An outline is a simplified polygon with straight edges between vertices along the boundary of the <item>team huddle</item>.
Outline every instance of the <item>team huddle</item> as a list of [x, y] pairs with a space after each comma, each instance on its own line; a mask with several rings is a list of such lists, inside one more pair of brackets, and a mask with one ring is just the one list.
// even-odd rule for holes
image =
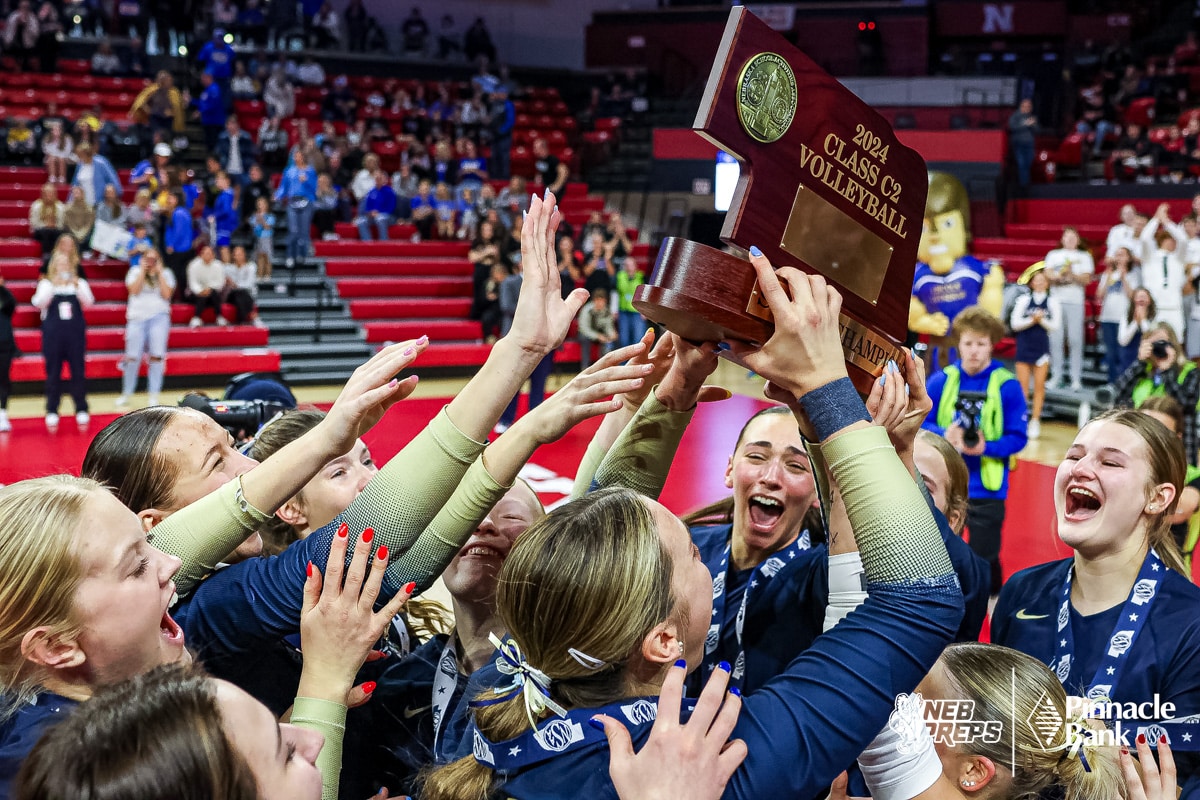
[[[753, 248], [750, 256], [777, 329], [761, 349], [739, 348], [738, 358], [764, 378], [772, 405], [745, 422], [732, 453], [712, 454], [731, 497], [681, 518], [657, 501], [699, 401], [710, 400], [718, 347], [652, 333], [601, 358], [489, 443], [487, 438], [529, 374], [565, 337], [588, 293], [562, 293], [553, 236], [561, 216], [552, 194], [531, 199], [522, 245], [523, 284], [511, 327], [467, 386], [382, 469], [359, 437], [416, 386], [395, 377], [429, 345], [427, 337], [388, 346], [355, 372], [328, 413], [297, 411], [268, 424], [244, 456], [215, 421], [191, 409], [155, 406], [119, 417], [94, 438], [79, 476], [40, 477], [0, 489], [0, 798], [357, 798], [399, 796], [442, 799], [603, 797], [640, 798], [1025, 798], [1049, 792], [1071, 799], [1192, 797], [1200, 783], [1200, 590], [1189, 581], [1170, 525], [1185, 477], [1184, 445], [1160, 419], [1138, 410], [1112, 411], [1081, 428], [1054, 478], [1055, 530], [1073, 556], [1016, 573], [998, 593], [988, 645], [978, 641], [993, 587], [993, 567], [960, 537], [968, 521], [969, 476], [940, 397], [947, 377], [927, 388], [922, 362], [889, 363], [864, 401], [847, 377], [838, 325], [841, 296], [820, 277], [773, 266]], [[548, 513], [518, 474], [536, 449], [595, 416], [603, 419], [579, 466], [572, 500]], [[420, 596], [440, 576], [452, 600], [449, 610]], [[262, 535], [268, 556], [239, 559]]]

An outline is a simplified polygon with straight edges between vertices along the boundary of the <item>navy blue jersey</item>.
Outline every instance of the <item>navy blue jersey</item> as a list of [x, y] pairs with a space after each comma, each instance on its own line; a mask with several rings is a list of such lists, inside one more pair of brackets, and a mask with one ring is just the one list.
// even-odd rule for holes
[[77, 702], [51, 693], [41, 693], [33, 703], [24, 705], [11, 717], [0, 724], [0, 800], [7, 800], [11, 796], [12, 784], [23, 762], [39, 739], [48, 729], [66, 716], [77, 706]]
[[[1161, 582], [1148, 620], [1128, 651], [1119, 682], [1109, 695], [1115, 703], [1151, 703], [1157, 694], [1159, 701], [1174, 703], [1176, 719], [1200, 712], [1200, 589], [1175, 572], [1168, 572]], [[1059, 637], [1057, 620], [1066, 576], [1074, 561], [1066, 558], [1020, 571], [1008, 580], [1001, 592], [992, 620], [992, 641], [1024, 652], [1049, 665], [1055, 658]], [[1124, 607], [1123, 603], [1105, 611], [1083, 617], [1071, 606], [1070, 623], [1075, 645], [1074, 659], [1064, 684], [1069, 695], [1082, 695], [1094, 676]], [[1200, 759], [1196, 754], [1179, 752], [1175, 754], [1185, 795], [1200, 796]]]
[[[960, 623], [963, 597], [952, 574], [917, 584], [871, 586], [869, 599], [832, 631], [821, 636], [783, 672], [757, 691], [747, 694], [733, 737], [746, 740], [750, 755], [732, 777], [724, 795], [728, 800], [760, 800], [764, 798], [810, 798], [825, 794], [832, 779], [848, 766], [886, 723], [897, 693], [911, 691], [930, 669]], [[543, 745], [537, 763], [509, 771], [498, 789], [499, 795], [530, 800], [558, 800], [564, 797], [617, 798], [608, 773], [609, 751], [604, 738], [583, 734], [586, 743], [559, 751]], [[628, 721], [636, 750], [650, 734], [651, 720]], [[508, 754], [528, 744], [529, 734], [513, 741], [490, 743], [491, 753]], [[476, 731], [463, 743], [470, 747]]]

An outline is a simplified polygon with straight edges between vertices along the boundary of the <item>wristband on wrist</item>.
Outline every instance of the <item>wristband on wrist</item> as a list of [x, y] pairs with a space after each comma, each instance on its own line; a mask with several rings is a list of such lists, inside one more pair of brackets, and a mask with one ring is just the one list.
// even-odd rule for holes
[[849, 378], [845, 377], [826, 384], [798, 398], [820, 441], [824, 441], [839, 431], [859, 421], [872, 421], [864, 404]]

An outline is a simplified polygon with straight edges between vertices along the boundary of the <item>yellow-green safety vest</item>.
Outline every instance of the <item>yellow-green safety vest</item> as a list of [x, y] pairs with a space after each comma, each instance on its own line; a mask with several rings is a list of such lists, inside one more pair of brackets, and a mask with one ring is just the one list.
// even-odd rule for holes
[[[1015, 379], [1014, 374], [1002, 367], [998, 367], [990, 374], [981, 413], [980, 432], [985, 440], [998, 440], [1003, 434], [1004, 427], [1003, 404], [999, 387], [1007, 381]], [[946, 377], [938, 408], [937, 424], [945, 430], [953, 424], [961, 381], [961, 374], [958, 366], [950, 365], [943, 369]], [[988, 491], [998, 491], [1003, 484], [1007, 459], [981, 456], [981, 482]]]

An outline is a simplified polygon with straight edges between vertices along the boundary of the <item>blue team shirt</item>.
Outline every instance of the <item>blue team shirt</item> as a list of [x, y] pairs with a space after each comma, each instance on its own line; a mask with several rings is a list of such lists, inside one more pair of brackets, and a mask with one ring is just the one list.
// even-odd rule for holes
[[236, 53], [231, 46], [223, 41], [217, 42], [209, 40], [201, 50], [197, 58], [199, 63], [205, 65], [205, 70], [217, 80], [223, 82], [228, 80], [232, 74]]
[[[1017, 380], [1013, 379], [1002, 383], [1000, 393], [1004, 419], [1002, 436], [998, 440], [986, 442], [983, 456], [1007, 460], [1018, 453], [1027, 445], [1027, 406], [1023, 390]], [[963, 454], [969, 473], [969, 497], [973, 499], [1006, 499], [1008, 490], [1008, 469], [1004, 470], [1001, 487], [993, 492], [983, 486], [981, 474], [981, 457]], [[928, 380], [927, 389], [934, 404], [922, 428], [944, 437], [946, 429], [937, 424], [938, 411], [946, 381], [945, 371], [939, 371]], [[960, 392], [986, 392], [992, 371], [1004, 367], [1001, 362], [994, 360], [976, 375], [968, 375], [962, 368], [961, 360], [954, 363], [960, 372]], [[959, 420], [959, 414], [955, 411], [955, 421]]]
[[[1175, 703], [1176, 717], [1200, 714], [1200, 588], [1170, 570], [1158, 588], [1149, 619], [1124, 658], [1128, 659], [1110, 698], [1117, 703], [1152, 701], [1156, 692], [1161, 702]], [[1002, 589], [992, 618], [991, 641], [1020, 651], [1048, 665], [1054, 660], [1058, 642], [1057, 620], [1065, 577], [1073, 562], [1070, 558], [1025, 569], [1012, 576]], [[1070, 673], [1064, 685], [1069, 695], [1081, 695], [1092, 680], [1125, 604], [1121, 603], [1111, 609], [1084, 617], [1071, 607], [1071, 622], [1075, 651]], [[1181, 785], [1185, 786], [1184, 797], [1200, 797], [1200, 754], [1175, 752]]]
[[204, 88], [199, 96], [196, 104], [199, 112], [201, 124], [207, 126], [224, 126], [226, 119], [226, 114], [219, 86], [215, 82]]
[[240, 223], [240, 216], [235, 206], [235, 196], [232, 189], [227, 189], [218, 194], [214, 204], [212, 215], [214, 218], [217, 237], [228, 239]]
[[[750, 754], [730, 780], [724, 795], [729, 800], [761, 800], [765, 798], [812, 798], [827, 792], [830, 781], [850, 763], [886, 724], [897, 693], [911, 691], [932, 666], [960, 623], [963, 597], [952, 574], [917, 584], [873, 585], [867, 602], [830, 632], [823, 635], [759, 691], [745, 694], [742, 711], [732, 737], [746, 740]], [[565, 797], [617, 800], [608, 772], [609, 750], [604, 739], [559, 753], [543, 752], [541, 761], [501, 777], [498, 795], [527, 800], [560, 800]], [[629, 723], [635, 749], [640, 749], [650, 733], [651, 722]], [[496, 742], [491, 749], [510, 753], [514, 742]], [[475, 733], [473, 725], [462, 745], [470, 747]]]
[[912, 293], [930, 313], [941, 312], [952, 321], [963, 309], [977, 304], [984, 280], [991, 270], [989, 266], [973, 256], [965, 255], [957, 259], [950, 271], [944, 275], [935, 272], [927, 263], [919, 262], [916, 267]]
[[12, 784], [24, 760], [44, 733], [78, 706], [78, 702], [47, 692], [39, 695], [32, 704], [24, 705], [11, 717], [0, 724], [0, 800], [8, 800], [12, 790]]

